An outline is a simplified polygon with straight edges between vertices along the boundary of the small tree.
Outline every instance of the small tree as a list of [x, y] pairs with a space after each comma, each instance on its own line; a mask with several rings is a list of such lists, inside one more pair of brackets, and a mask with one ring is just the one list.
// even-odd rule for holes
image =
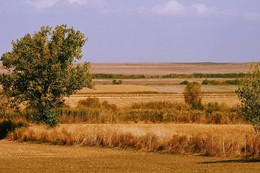
[[191, 104], [192, 109], [203, 109], [202, 102], [202, 96], [201, 85], [197, 82], [191, 82], [193, 83], [188, 83], [188, 85], [186, 87], [184, 91], [184, 95], [185, 103], [189, 104], [190, 106]]
[[259, 132], [260, 128], [260, 64], [258, 63], [259, 64], [252, 65], [250, 70], [246, 77], [243, 79], [239, 87], [236, 91], [236, 93], [241, 101], [243, 105], [242, 110], [242, 114], [244, 118], [248, 121], [254, 126], [255, 130]]
[[33, 34], [27, 34], [19, 40], [14, 41], [12, 42], [13, 50], [2, 55], [1, 60], [5, 68], [9, 70], [8, 74], [3, 74], [1, 78], [1, 82], [5, 94], [12, 98], [17, 104], [24, 103], [36, 112], [33, 116], [33, 120], [38, 123], [44, 123], [53, 126], [58, 123], [58, 119], [55, 113], [55, 108], [59, 107], [64, 101], [64, 97], [72, 94], [83, 87], [91, 87], [91, 76], [89, 72], [89, 62], [82, 65], [73, 66], [73, 62], [82, 58], [82, 48], [86, 41], [85, 36], [80, 31], [76, 31], [72, 28], [69, 28], [65, 25], [61, 25], [53, 29], [47, 26], [46, 27], [42, 27], [40, 31]]

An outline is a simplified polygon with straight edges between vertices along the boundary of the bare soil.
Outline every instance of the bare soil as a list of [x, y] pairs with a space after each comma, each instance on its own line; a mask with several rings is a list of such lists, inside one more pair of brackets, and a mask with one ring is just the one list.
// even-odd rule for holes
[[103, 148], [70, 146], [56, 146], [44, 144], [21, 143], [2, 140], [0, 142], [0, 172], [10, 173], [15, 172], [96, 172], [154, 172], [197, 173], [205, 172], [210, 173], [238, 173], [243, 172], [252, 173], [256, 173], [260, 172], [260, 160], [232, 159], [213, 157], [206, 157], [190, 155], [176, 155], [164, 154], [150, 153], [139, 151], [120, 150]]

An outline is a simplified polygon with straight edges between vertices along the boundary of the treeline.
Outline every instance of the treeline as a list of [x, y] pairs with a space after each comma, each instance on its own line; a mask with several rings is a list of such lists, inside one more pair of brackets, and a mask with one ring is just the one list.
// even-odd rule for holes
[[[204, 80], [203, 80], [201, 84], [204, 85], [239, 85], [241, 84], [241, 80], [237, 79], [233, 80], [227, 80], [223, 81], [215, 80], [210, 80], [206, 79]], [[180, 85], [188, 85], [190, 82], [186, 80], [185, 80], [181, 82]]]
[[142, 79], [147, 77], [144, 75], [132, 75], [116, 74], [105, 74], [101, 73], [99, 74], [92, 74], [92, 77], [95, 79]]
[[202, 85], [239, 85], [241, 82], [242, 81], [237, 79], [235, 80], [227, 80], [223, 81], [211, 80], [204, 80], [202, 81]]
[[134, 75], [116, 74], [105, 74], [101, 73], [99, 74], [92, 74], [93, 79], [133, 79], [158, 78], [243, 78], [247, 75], [244, 73], [226, 73], [220, 74], [222, 73], [210, 74], [202, 73], [184, 74], [175, 74], [157, 75]]
[[247, 75], [244, 73], [218, 73], [214, 74], [200, 73], [195, 73], [191, 74], [171, 74], [163, 75], [162, 78], [243, 78]]

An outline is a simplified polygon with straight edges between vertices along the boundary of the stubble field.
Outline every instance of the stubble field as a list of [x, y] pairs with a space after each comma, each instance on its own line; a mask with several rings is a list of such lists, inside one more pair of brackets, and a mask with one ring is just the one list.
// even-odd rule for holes
[[213, 173], [239, 173], [243, 172], [250, 173], [258, 173], [260, 170], [259, 160], [234, 159], [214, 157], [204, 157], [192, 155], [175, 155], [150, 153], [139, 151], [107, 149], [96, 147], [59, 146], [43, 144], [21, 143], [2, 140], [0, 143], [0, 172], [10, 173], [17, 172], [85, 172], [164, 172], [187, 173], [200, 173], [204, 172]]

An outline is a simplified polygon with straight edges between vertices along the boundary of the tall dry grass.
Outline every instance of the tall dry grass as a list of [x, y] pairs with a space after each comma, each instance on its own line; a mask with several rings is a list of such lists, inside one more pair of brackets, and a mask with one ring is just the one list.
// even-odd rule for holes
[[45, 126], [35, 125], [28, 128], [17, 129], [16, 131], [10, 134], [8, 138], [12, 140], [27, 141], [35, 141], [40, 143], [44, 142], [62, 145], [98, 146], [107, 147], [116, 147], [116, 148], [141, 150], [155, 152], [177, 153], [182, 154], [189, 153], [193, 153], [212, 156], [235, 156], [256, 157], [260, 157], [260, 135], [255, 133], [252, 127], [247, 125], [212, 125], [190, 124], [158, 124], [154, 125], [150, 124], [136, 124], [132, 125], [128, 124], [114, 125], [90, 124], [86, 125], [82, 124], [64, 124], [54, 128], [49, 128]]
[[225, 104], [214, 103], [210, 103], [204, 106], [204, 110], [194, 110], [189, 106], [183, 103], [166, 101], [154, 101], [148, 102], [134, 103], [130, 106], [123, 109], [119, 109], [116, 105], [110, 104], [106, 101], [100, 102], [98, 98], [88, 98], [84, 100], [81, 100], [76, 108], [63, 108], [58, 111], [60, 118], [61, 123], [168, 123], [172, 122], [177, 123], [195, 123], [218, 124], [235, 124], [244, 122], [243, 118], [239, 115], [239, 106], [234, 107], [230, 107]]

